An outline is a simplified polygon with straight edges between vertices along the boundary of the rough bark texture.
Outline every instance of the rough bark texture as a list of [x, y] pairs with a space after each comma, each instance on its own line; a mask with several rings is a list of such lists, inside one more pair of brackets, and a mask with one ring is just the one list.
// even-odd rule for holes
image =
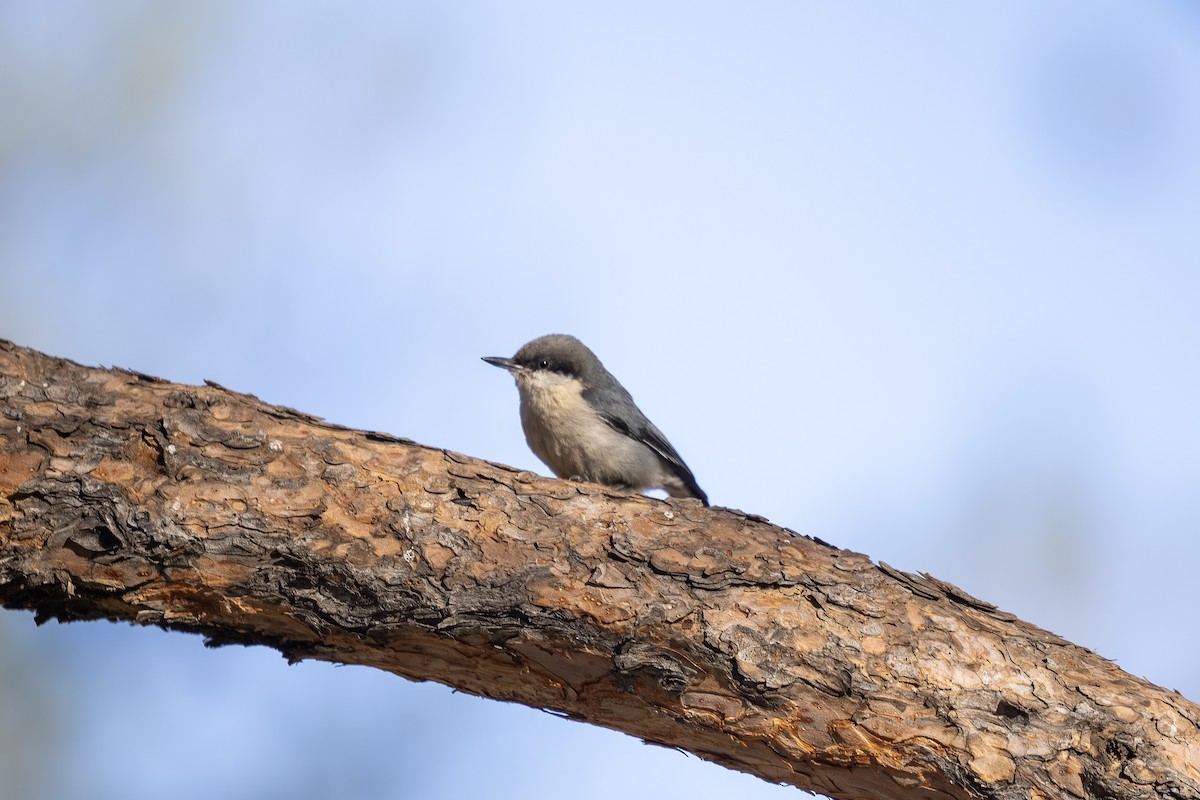
[[738, 770], [841, 798], [1025, 797], [1200, 798], [1200, 709], [1185, 698], [1128, 675], [1107, 661], [932, 578], [910, 575], [734, 511], [702, 508], [696, 501], [667, 502], [553, 480], [383, 435], [350, 430], [213, 385], [187, 387], [124, 371], [86, 368], [0, 341], [0, 603], [36, 611], [40, 619], [116, 619], [202, 633], [216, 643], [266, 644], [288, 656], [371, 665], [411, 679], [437, 681], [475, 694], [544, 708], [688, 751]]

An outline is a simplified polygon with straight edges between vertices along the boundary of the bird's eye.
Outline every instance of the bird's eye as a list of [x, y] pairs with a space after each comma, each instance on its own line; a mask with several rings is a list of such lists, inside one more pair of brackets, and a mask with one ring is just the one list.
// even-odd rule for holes
[[548, 359], [543, 359], [539, 361], [538, 366], [541, 369], [550, 369], [550, 363]]

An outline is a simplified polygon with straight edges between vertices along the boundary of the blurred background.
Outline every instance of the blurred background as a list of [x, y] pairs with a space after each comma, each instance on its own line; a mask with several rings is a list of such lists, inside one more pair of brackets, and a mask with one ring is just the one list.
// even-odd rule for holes
[[[0, 337], [90, 365], [120, 365], [189, 384], [208, 379], [354, 427], [376, 429], [547, 474], [523, 443], [511, 379], [480, 361], [547, 332], [575, 333], [594, 349], [681, 451], [715, 504], [743, 509], [908, 570], [924, 570], [1114, 660], [1131, 672], [1200, 700], [1200, 643], [1193, 585], [1200, 548], [1200, 12], [1181, 1], [947, 4], [418, 2], [345, 3], [122, 0], [2, 0], [0, 13]], [[105, 623], [34, 626], [31, 613], [0, 610], [0, 783], [7, 798], [561, 798], [784, 798], [796, 793], [630, 737], [356, 667], [287, 663], [264, 648], [205, 650], [199, 637]]]

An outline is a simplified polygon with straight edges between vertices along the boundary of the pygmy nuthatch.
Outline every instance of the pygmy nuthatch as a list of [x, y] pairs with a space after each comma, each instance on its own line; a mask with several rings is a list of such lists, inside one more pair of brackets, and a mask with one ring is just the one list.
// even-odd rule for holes
[[533, 452], [560, 478], [589, 481], [638, 491], [660, 487], [674, 497], [694, 497], [707, 506], [709, 500], [676, 450], [639, 409], [628, 392], [583, 343], [569, 335], [547, 335], [528, 342], [511, 358], [483, 357], [487, 363], [507, 369], [514, 377], [520, 394], [520, 416], [526, 439]]

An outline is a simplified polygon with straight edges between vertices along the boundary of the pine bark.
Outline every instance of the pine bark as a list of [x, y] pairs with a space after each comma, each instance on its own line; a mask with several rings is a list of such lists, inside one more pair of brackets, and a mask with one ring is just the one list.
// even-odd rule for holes
[[904, 573], [740, 512], [629, 495], [597, 485], [556, 481], [383, 434], [348, 429], [220, 387], [179, 385], [125, 370], [88, 368], [0, 341], [0, 605], [35, 611], [39, 620], [113, 619], [201, 633], [212, 643], [266, 644], [289, 658], [371, 665], [413, 680], [433, 680], [473, 694], [544, 708], [689, 752], [737, 770], [840, 798], [1200, 798], [1200, 708], [1181, 696], [1124, 673], [1112, 663], [931, 577]]

